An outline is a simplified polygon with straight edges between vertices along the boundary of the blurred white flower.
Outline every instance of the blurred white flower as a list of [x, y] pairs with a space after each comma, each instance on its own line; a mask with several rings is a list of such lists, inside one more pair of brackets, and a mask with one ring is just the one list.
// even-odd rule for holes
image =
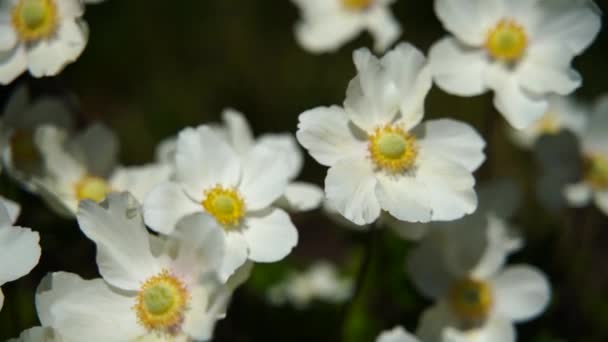
[[557, 134], [564, 130], [568, 130], [579, 137], [586, 127], [588, 116], [588, 109], [571, 98], [554, 95], [548, 97], [548, 109], [542, 117], [530, 126], [521, 130], [516, 130], [509, 126], [509, 134], [513, 142], [522, 148], [531, 149], [534, 145], [540, 136]]
[[65, 103], [56, 97], [41, 97], [34, 100], [30, 96], [28, 89], [25, 85], [19, 85], [11, 95], [0, 119], [0, 146], [1, 166], [8, 174], [28, 191], [33, 192], [35, 188], [31, 181], [32, 176], [40, 176], [43, 171], [43, 162], [34, 142], [34, 133], [37, 127], [44, 125], [53, 125], [69, 131], [72, 127], [72, 118], [69, 110]]
[[220, 228], [211, 217], [203, 214], [191, 215], [180, 222], [173, 235], [165, 238], [159, 238], [148, 233], [143, 223], [139, 205], [129, 193], [113, 193], [101, 204], [89, 200], [81, 201], [77, 217], [81, 231], [97, 245], [97, 262], [102, 279], [84, 280], [76, 275], [62, 272], [50, 274], [41, 282], [36, 299], [37, 312], [43, 327], [49, 327], [62, 336], [63, 341], [139, 341], [153, 335], [162, 337], [162, 341], [175, 340], [181, 341], [211, 339], [216, 321], [224, 317], [234, 284], [221, 285], [217, 277], [216, 270], [223, 257], [223, 235]]
[[84, 7], [80, 0], [5, 0], [0, 6], [0, 69], [0, 84], [8, 84], [27, 70], [35, 77], [52, 76], [58, 74], [68, 64], [76, 60], [85, 48], [88, 37], [88, 27], [82, 19], [84, 12]]
[[454, 220], [474, 211], [477, 205], [472, 172], [478, 168], [486, 157], [482, 151], [485, 146], [483, 139], [467, 124], [449, 119], [432, 120], [422, 124], [424, 101], [431, 86], [431, 76], [424, 57], [414, 46], [401, 44], [378, 60], [366, 49], [355, 50], [354, 61], [359, 74], [349, 84], [344, 106], [320, 107], [302, 113], [299, 118], [297, 139], [320, 164], [330, 167], [325, 182], [325, 191], [328, 203], [346, 218], [358, 225], [370, 224], [380, 217], [382, 209], [400, 221], [421, 222]]
[[350, 298], [353, 293], [353, 286], [352, 279], [341, 277], [338, 271], [334, 265], [325, 261], [316, 261], [306, 272], [292, 272], [286, 279], [270, 288], [267, 294], [269, 300], [276, 305], [281, 305], [288, 302], [300, 309], [306, 308], [313, 300], [318, 300], [334, 304], [342, 303]]
[[408, 332], [404, 328], [397, 326], [390, 330], [384, 331], [377, 337], [376, 342], [419, 342], [420, 340], [416, 337]]
[[283, 151], [270, 148], [263, 144], [256, 144], [245, 157], [240, 157], [231, 144], [209, 126], [201, 126], [197, 128], [188, 128], [179, 133], [176, 151], [176, 171], [175, 180], [163, 183], [153, 189], [147, 196], [144, 203], [144, 216], [147, 225], [160, 233], [169, 234], [174, 230], [177, 222], [184, 216], [198, 212], [206, 212], [222, 225], [226, 240], [226, 254], [220, 272], [221, 279], [225, 280], [248, 259], [257, 262], [275, 262], [287, 256], [298, 241], [298, 233], [287, 213], [281, 209], [273, 207], [273, 203], [284, 194], [289, 180], [290, 170], [281, 155]]
[[233, 109], [226, 109], [222, 114], [224, 126], [223, 124], [219, 130], [225, 134], [229, 142], [238, 154], [243, 158], [252, 151], [256, 144], [263, 145], [278, 152], [277, 156], [284, 156], [286, 165], [288, 166], [289, 182], [283, 196], [279, 198], [275, 204], [280, 207], [293, 212], [313, 210], [319, 207], [323, 198], [323, 190], [314, 184], [303, 182], [295, 181], [302, 170], [304, 161], [304, 156], [294, 136], [290, 133], [274, 134], [264, 134], [255, 140], [249, 124], [243, 114]]
[[567, 185], [564, 191], [565, 196], [568, 202], [571, 206], [580, 207], [588, 205], [592, 201], [606, 215], [608, 215], [608, 102], [608, 95], [604, 95], [597, 103], [589, 120], [587, 128], [582, 134], [580, 141], [582, 160], [582, 174], [583, 178], [579, 183]]
[[401, 32], [401, 26], [390, 11], [390, 5], [396, 0], [291, 0], [300, 8], [302, 19], [296, 24], [295, 31], [296, 37], [300, 45], [310, 52], [315, 53], [331, 52], [336, 50], [349, 41], [353, 39], [365, 30], [370, 32], [375, 42], [374, 47], [376, 51], [382, 52], [397, 40]]
[[110, 191], [130, 191], [139, 201], [143, 201], [145, 194], [155, 186], [168, 179], [171, 173], [171, 167], [161, 164], [153, 164], [136, 167], [122, 167], [117, 165], [118, 142], [114, 133], [100, 123], [91, 126], [81, 133], [70, 137], [67, 132], [54, 126], [42, 126], [35, 132], [35, 143], [44, 161], [45, 167], [45, 173], [40, 177], [35, 179], [36, 190], [58, 213], [68, 216], [72, 216], [76, 213], [80, 200], [89, 199], [101, 202]]
[[552, 0], [516, 1], [490, 0], [486, 1], [468, 0], [437, 0], [435, 4], [435, 10], [446, 29], [455, 36], [442, 39], [430, 49], [430, 62], [435, 81], [444, 91], [461, 96], [478, 96], [490, 89], [494, 91], [494, 104], [514, 128], [523, 129], [538, 121], [548, 109], [549, 94], [568, 95], [582, 84], [581, 76], [570, 65], [574, 57], [582, 53], [594, 40], [601, 27], [600, 9], [590, 0]]
[[437, 229], [427, 235], [420, 245], [410, 255], [408, 261], [408, 271], [415, 285], [422, 294], [436, 301], [435, 305], [423, 313], [416, 333], [422, 341], [429, 342], [439, 341], [514, 342], [516, 338], [516, 333], [513, 323], [527, 321], [540, 314], [548, 304], [550, 297], [549, 283], [544, 275], [537, 269], [527, 265], [505, 266], [507, 256], [521, 247], [521, 241], [511, 236], [504, 221], [494, 216], [488, 216], [484, 225], [473, 226], [469, 224], [456, 226], [451, 229]]
[[[0, 286], [8, 282], [13, 281], [26, 275], [37, 265], [41, 254], [41, 250], [39, 244], [39, 234], [28, 228], [13, 226], [21, 209], [18, 204], [0, 196]], [[4, 302], [4, 296], [0, 288], [0, 311]]]

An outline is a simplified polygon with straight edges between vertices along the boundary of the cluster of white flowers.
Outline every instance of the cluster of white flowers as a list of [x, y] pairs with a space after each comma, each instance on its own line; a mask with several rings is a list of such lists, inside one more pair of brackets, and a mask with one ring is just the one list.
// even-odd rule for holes
[[[375, 51], [387, 53], [377, 58], [365, 47], [353, 52], [356, 74], [348, 84], [343, 105], [315, 107], [300, 114], [297, 133], [267, 134], [255, 138], [245, 115], [229, 108], [222, 113], [223, 122], [185, 128], [158, 145], [156, 161], [141, 166], [119, 166], [119, 141], [111, 129], [98, 122], [76, 130], [67, 99], [30, 96], [25, 86], [15, 89], [0, 120], [0, 168], [26, 191], [39, 195], [56, 213], [77, 220], [82, 233], [96, 245], [96, 260], [101, 278], [87, 279], [65, 271], [48, 274], [40, 283], [35, 299], [40, 326], [24, 331], [16, 341], [195, 341], [212, 339], [215, 324], [225, 317], [234, 290], [246, 282], [255, 263], [281, 262], [297, 246], [299, 234], [290, 214], [324, 207], [335, 219], [354, 227], [388, 226], [405, 238], [419, 241], [408, 257], [406, 272], [419, 292], [435, 302], [422, 314], [414, 336], [401, 327], [378, 334], [377, 342], [447, 341], [510, 342], [517, 340], [514, 325], [541, 315], [552, 298], [549, 281], [541, 271], [530, 265], [505, 266], [509, 255], [523, 247], [523, 238], [514, 234], [508, 223], [517, 206], [515, 186], [500, 182], [477, 188], [474, 174], [486, 159], [484, 138], [469, 124], [448, 118], [425, 120], [425, 99], [434, 84], [452, 95], [473, 96], [493, 90], [495, 106], [510, 123], [509, 135], [518, 146], [531, 149], [547, 136], [569, 130], [579, 142], [579, 178], [564, 184], [559, 192], [573, 208], [594, 203], [608, 216], [608, 98], [602, 98], [593, 109], [566, 96], [582, 85], [582, 76], [570, 65], [593, 41], [601, 26], [599, 9], [591, 0], [435, 0], [435, 12], [450, 35], [431, 46], [428, 59], [413, 45], [403, 42], [388, 50], [398, 39], [402, 28], [389, 10], [395, 0], [293, 0], [303, 13], [294, 35], [304, 48], [315, 53], [334, 51], [365, 29], [373, 35]], [[88, 28], [82, 17], [86, 6], [103, 0], [5, 0], [0, 7], [0, 83], [9, 84], [27, 69], [34, 77], [53, 76], [79, 57], [87, 43]], [[339, 270], [330, 263], [319, 263], [303, 274], [294, 274], [268, 290], [268, 299], [277, 304], [289, 301], [302, 310], [315, 298], [337, 304], [356, 296], [353, 281], [338, 276]], [[13, 226], [20, 210], [18, 204], [0, 197], [0, 285], [23, 276], [33, 269], [40, 258], [39, 233]], [[329, 168], [323, 187], [297, 180], [305, 160], [298, 143], [319, 163]], [[0, 309], [5, 300], [0, 291]]]

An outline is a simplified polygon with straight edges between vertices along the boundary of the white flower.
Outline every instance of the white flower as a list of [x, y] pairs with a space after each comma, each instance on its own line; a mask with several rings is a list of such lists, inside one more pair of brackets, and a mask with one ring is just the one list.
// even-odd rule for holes
[[[13, 281], [29, 273], [37, 264], [41, 254], [41, 250], [39, 244], [39, 234], [30, 230], [29, 228], [25, 228], [13, 226], [21, 209], [18, 204], [0, 196], [0, 286], [8, 282]], [[0, 311], [4, 302], [4, 296], [0, 288]]]
[[223, 235], [220, 228], [213, 219], [203, 214], [192, 215], [180, 221], [173, 235], [165, 238], [156, 237], [148, 233], [144, 225], [139, 205], [129, 193], [113, 193], [101, 204], [89, 200], [81, 201], [77, 217], [81, 231], [97, 245], [97, 262], [102, 279], [84, 280], [73, 274], [60, 272], [51, 274], [41, 282], [36, 300], [37, 311], [43, 327], [53, 328], [65, 341], [133, 341], [153, 335], [164, 336], [163, 340], [211, 339], [215, 322], [223, 317], [232, 291], [232, 287], [220, 285], [215, 272], [223, 256]]
[[424, 56], [410, 44], [401, 44], [378, 61], [366, 48], [354, 52], [354, 61], [359, 74], [349, 83], [344, 107], [319, 107], [300, 114], [297, 139], [319, 163], [330, 167], [325, 182], [325, 193], [330, 205], [355, 224], [362, 225], [374, 222], [384, 210], [401, 221], [421, 222], [454, 220], [474, 211], [477, 203], [472, 172], [486, 159], [482, 151], [485, 145], [483, 139], [467, 124], [448, 119], [434, 120], [422, 123], [424, 100], [431, 86], [431, 78]]
[[0, 84], [8, 84], [21, 74], [27, 70], [35, 77], [52, 76], [58, 74], [67, 64], [76, 60], [83, 51], [88, 39], [88, 28], [86, 24], [81, 18], [84, 13], [84, 7], [80, 0], [4, 0], [0, 6]]
[[408, 271], [417, 288], [425, 295], [436, 301], [435, 305], [423, 313], [416, 334], [424, 342], [445, 341], [506, 342], [514, 342], [516, 334], [513, 324], [532, 319], [544, 310], [550, 299], [550, 289], [546, 277], [535, 268], [525, 265], [520, 265], [504, 267], [507, 256], [521, 246], [521, 241], [510, 236], [505, 223], [496, 217], [489, 216], [483, 226], [462, 225], [448, 230], [438, 229], [429, 234], [417, 248], [413, 251], [408, 260]]
[[243, 158], [252, 151], [256, 144], [264, 145], [273, 150], [277, 151], [277, 156], [284, 156], [286, 165], [288, 168], [289, 182], [283, 196], [277, 200], [276, 205], [290, 211], [306, 211], [315, 209], [319, 207], [323, 198], [323, 191], [317, 186], [310, 183], [295, 181], [302, 170], [304, 161], [303, 154], [293, 135], [289, 133], [277, 134], [265, 134], [255, 140], [249, 124], [243, 114], [233, 109], [227, 109], [222, 114], [224, 125], [220, 127], [220, 131], [226, 134], [228, 141], [239, 155]]
[[16, 88], [3, 111], [3, 115], [0, 121], [0, 147], [1, 165], [7, 173], [28, 191], [33, 192], [35, 188], [31, 181], [32, 176], [41, 175], [43, 168], [42, 161], [34, 142], [34, 135], [36, 128], [42, 125], [53, 125], [68, 130], [73, 126], [70, 112], [65, 103], [56, 97], [43, 97], [32, 99], [26, 86], [21, 85]]
[[325, 261], [319, 261], [314, 264], [305, 272], [300, 273], [298, 272], [291, 273], [286, 279], [270, 288], [268, 292], [268, 297], [271, 302], [276, 305], [280, 305], [286, 302], [290, 302], [297, 308], [301, 309], [305, 308], [314, 300], [319, 300], [331, 303], [341, 303], [347, 300], [352, 296], [353, 290], [353, 286], [352, 279], [340, 277], [338, 271], [334, 265]]
[[284, 194], [289, 178], [289, 169], [278, 151], [257, 143], [245, 158], [241, 158], [232, 146], [208, 125], [195, 128], [188, 128], [179, 133], [176, 152], [176, 172], [175, 181], [166, 182], [153, 189], [146, 198], [144, 204], [144, 216], [147, 225], [160, 233], [168, 234], [173, 231], [176, 223], [184, 216], [198, 212], [206, 212], [211, 215], [223, 226], [227, 244], [225, 257], [219, 274], [224, 280], [248, 259], [257, 262], [273, 262], [283, 259], [297, 243], [298, 233], [286, 212], [271, 205]]
[[38, 326], [26, 330], [22, 332], [18, 338], [9, 339], [8, 342], [64, 342], [63, 338], [53, 329], [48, 327], [42, 327]]
[[437, 0], [435, 4], [435, 10], [445, 28], [455, 36], [442, 39], [430, 49], [430, 62], [435, 81], [444, 91], [461, 96], [475, 96], [490, 90], [494, 91], [494, 104], [516, 130], [526, 128], [541, 118], [548, 108], [549, 94], [568, 95], [582, 84], [581, 76], [570, 65], [573, 58], [583, 52], [594, 40], [601, 26], [600, 11], [591, 0], [552, 0], [518, 1], [492, 0], [485, 1], [469, 0]]
[[363, 30], [369, 30], [375, 41], [375, 50], [382, 52], [395, 42], [401, 33], [401, 26], [392, 14], [389, 7], [396, 0], [292, 0], [301, 10], [302, 20], [296, 24], [295, 33], [300, 45], [310, 52], [315, 53], [329, 52], [337, 50], [342, 45], [358, 36]]
[[171, 173], [171, 169], [168, 165], [152, 164], [139, 167], [125, 167], [117, 166], [116, 161], [118, 150], [118, 142], [114, 133], [101, 124], [95, 124], [76, 136], [69, 136], [65, 131], [53, 126], [42, 126], [35, 132], [35, 141], [45, 163], [45, 174], [35, 180], [38, 192], [58, 213], [68, 216], [73, 216], [76, 212], [79, 202], [84, 199], [91, 199], [99, 202], [103, 200], [110, 191], [130, 191], [139, 201], [143, 201], [144, 196], [156, 185], [168, 179]]
[[406, 330], [399, 326], [397, 326], [390, 330], [384, 331], [377, 337], [376, 342], [419, 342], [420, 340], [416, 337], [407, 332]]
[[581, 152], [583, 163], [582, 168], [583, 180], [578, 183], [567, 185], [564, 191], [567, 200], [570, 205], [576, 207], [581, 207], [586, 205], [593, 201], [604, 214], [608, 216], [608, 108], [608, 95], [605, 95], [599, 100], [594, 109], [586, 130], [582, 133], [582, 137], [580, 138]]

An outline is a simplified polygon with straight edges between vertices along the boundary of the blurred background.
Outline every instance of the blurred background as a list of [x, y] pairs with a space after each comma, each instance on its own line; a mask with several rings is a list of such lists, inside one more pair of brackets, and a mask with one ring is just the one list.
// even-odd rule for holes
[[[26, 75], [0, 91], [0, 101], [4, 104], [16, 85], [26, 83], [35, 96], [52, 95], [63, 97], [74, 109], [80, 127], [101, 120], [116, 131], [121, 141], [121, 161], [128, 165], [153, 161], [156, 143], [185, 127], [219, 121], [222, 109], [230, 106], [245, 113], [256, 133], [295, 131], [298, 114], [312, 107], [342, 103], [348, 81], [355, 75], [350, 53], [356, 48], [371, 45], [371, 38], [364, 34], [335, 53], [316, 56], [306, 52], [296, 44], [292, 29], [299, 16], [296, 7], [289, 0], [154, 1], [146, 0], [108, 0], [102, 4], [88, 7], [85, 16], [90, 28], [89, 44], [80, 59], [55, 78], [33, 79]], [[553, 285], [553, 302], [546, 313], [534, 321], [518, 326], [521, 341], [608, 341], [608, 218], [594, 208], [550, 212], [541, 207], [534, 190], [540, 171], [532, 153], [516, 149], [506, 137], [504, 120], [492, 108], [490, 95], [461, 99], [434, 88], [427, 100], [427, 118], [450, 117], [466, 121], [476, 127], [489, 142], [487, 163], [475, 174], [480, 182], [500, 177], [514, 178], [522, 187], [525, 199], [513, 222], [527, 239], [525, 249], [510, 258], [512, 263], [525, 262], [539, 267], [547, 273]], [[375, 248], [361, 295], [345, 315], [343, 306], [315, 303], [303, 312], [288, 305], [277, 307], [269, 304], [265, 296], [266, 289], [295, 268], [300, 270], [319, 258], [335, 262], [347, 274], [356, 275], [368, 235], [338, 226], [318, 211], [292, 216], [300, 234], [300, 244], [285, 262], [257, 266], [250, 281], [236, 292], [228, 317], [219, 323], [215, 335], [217, 341], [285, 340], [290, 341], [336, 341], [339, 335], [350, 341], [370, 341], [382, 330], [400, 324], [414, 331], [420, 314], [431, 303], [416, 293], [404, 270], [404, 260], [414, 243], [404, 241], [388, 230], [378, 232], [379, 248]], [[40, 232], [43, 254], [40, 263], [28, 276], [2, 286], [6, 299], [0, 315], [0, 340], [16, 336], [24, 329], [38, 324], [33, 301], [36, 286], [45, 273], [62, 270], [76, 273], [85, 278], [98, 277], [93, 244], [82, 235], [75, 222], [58, 217], [39, 200], [2, 176], [0, 193], [21, 203], [23, 210], [18, 224]], [[433, 12], [432, 1], [398, 0], [393, 8], [403, 27], [402, 41], [409, 41], [426, 52], [432, 43], [446, 34]], [[608, 31], [605, 27], [593, 45], [574, 62], [584, 78], [584, 85], [575, 96], [590, 101], [608, 90]], [[322, 185], [326, 170], [308, 157], [302, 179]], [[608, 3], [598, 1], [604, 12], [608, 11]]]

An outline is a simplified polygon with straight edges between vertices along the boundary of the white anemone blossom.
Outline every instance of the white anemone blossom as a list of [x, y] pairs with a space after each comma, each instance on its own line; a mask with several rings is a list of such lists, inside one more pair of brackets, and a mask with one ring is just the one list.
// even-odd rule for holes
[[293, 212], [313, 210], [319, 207], [323, 199], [323, 190], [316, 185], [295, 180], [302, 170], [304, 161], [304, 156], [294, 136], [290, 133], [274, 134], [265, 134], [255, 139], [249, 124], [243, 114], [233, 109], [227, 109], [222, 114], [224, 125], [220, 127], [236, 152], [243, 158], [252, 151], [254, 146], [258, 144], [264, 145], [271, 149], [278, 151], [282, 151], [280, 154], [285, 156], [285, 162], [288, 168], [289, 183], [283, 196], [277, 200], [276, 205]]
[[509, 134], [513, 142], [520, 147], [528, 149], [532, 148], [540, 137], [546, 135], [555, 135], [564, 130], [568, 130], [577, 136], [580, 136], [586, 127], [588, 117], [587, 108], [572, 98], [554, 95], [548, 97], [548, 108], [541, 118], [525, 129], [519, 130], [509, 128]]
[[406, 331], [403, 327], [397, 326], [390, 330], [384, 331], [377, 337], [376, 342], [420, 342], [420, 340], [415, 336]]
[[[41, 250], [39, 244], [39, 234], [28, 228], [13, 226], [20, 212], [20, 208], [18, 204], [0, 196], [0, 286], [8, 282], [13, 281], [26, 275], [37, 265], [41, 254]], [[0, 288], [0, 311], [4, 302], [4, 296]]]
[[80, 0], [4, 0], [0, 6], [0, 84], [8, 84], [27, 70], [35, 77], [52, 76], [58, 74], [67, 64], [76, 60], [85, 48], [88, 37], [88, 27], [82, 19], [84, 12], [84, 6]]
[[510, 234], [504, 221], [489, 215], [483, 226], [467, 224], [447, 230], [438, 229], [427, 235], [420, 245], [413, 251], [408, 260], [408, 271], [415, 285], [422, 294], [437, 302], [423, 313], [417, 331], [418, 338], [426, 342], [448, 341], [495, 342], [513, 342], [517, 339], [514, 324], [532, 319], [544, 310], [550, 300], [550, 288], [546, 277], [536, 268], [526, 265], [504, 266], [507, 256], [521, 247], [521, 241]]
[[490, 90], [494, 90], [494, 105], [514, 128], [523, 129], [538, 121], [549, 107], [549, 95], [555, 94], [564, 95], [570, 94], [581, 85], [582, 79], [579, 73], [570, 66], [573, 58], [583, 52], [594, 40], [601, 27], [600, 11], [591, 0], [538, 0], [522, 1], [500, 0], [436, 0], [435, 11], [446, 29], [455, 36], [442, 39], [430, 49], [430, 62], [435, 81], [444, 91], [461, 96], [475, 96]]
[[355, 50], [354, 61], [359, 74], [349, 83], [344, 106], [320, 107], [302, 113], [299, 118], [297, 139], [320, 164], [330, 167], [325, 182], [325, 192], [329, 205], [355, 224], [362, 225], [374, 222], [385, 211], [398, 220], [414, 222], [444, 221], [453, 220], [473, 212], [477, 205], [472, 172], [478, 168], [485, 158], [483, 151], [485, 141], [467, 124], [449, 119], [432, 120], [422, 123], [425, 98], [431, 86], [431, 76], [424, 56], [413, 46], [402, 43], [379, 60], [366, 49]]
[[206, 212], [216, 219], [222, 226], [227, 244], [225, 258], [220, 270], [221, 279], [226, 279], [239, 267], [249, 259], [255, 262], [275, 262], [287, 256], [298, 242], [298, 233], [289, 216], [284, 210], [272, 206], [285, 192], [289, 179], [290, 171], [281, 150], [272, 149], [263, 144], [257, 144], [243, 157], [239, 155], [228, 141], [220, 134], [207, 125], [196, 128], [187, 128], [180, 132], [178, 136], [175, 157], [175, 175], [174, 180], [163, 183], [154, 188], [147, 196], [144, 203], [144, 215], [146, 224], [154, 230], [164, 234], [170, 234], [179, 220], [186, 215], [198, 212]]
[[370, 32], [375, 42], [374, 46], [376, 51], [382, 52], [395, 42], [401, 33], [401, 26], [390, 11], [390, 5], [396, 0], [292, 0], [300, 9], [302, 18], [296, 25], [295, 32], [298, 43], [308, 51], [314, 53], [319, 53], [335, 51], [347, 42], [353, 39], [366, 29]]
[[570, 184], [565, 187], [564, 192], [567, 201], [571, 206], [578, 207], [582, 207], [587, 205], [593, 201], [598, 208], [606, 215], [608, 215], [608, 107], [608, 95], [604, 95], [597, 103], [593, 110], [586, 130], [582, 132], [580, 139], [580, 144], [582, 160], [582, 180], [574, 184]]
[[220, 228], [213, 219], [204, 214], [196, 214], [181, 220], [173, 235], [163, 238], [155, 237], [146, 231], [138, 202], [129, 193], [113, 193], [101, 204], [88, 200], [81, 202], [77, 218], [81, 231], [97, 245], [97, 262], [102, 279], [84, 280], [77, 275], [63, 272], [49, 274], [41, 283], [37, 291], [36, 306], [42, 326], [23, 335], [57, 336], [57, 340], [66, 342], [77, 341], [176, 341], [207, 340], [211, 338], [216, 321], [223, 318], [235, 284], [221, 285], [215, 273], [223, 255], [223, 235]]
[[73, 216], [76, 212], [80, 201], [86, 199], [94, 200], [100, 203], [108, 193], [115, 191], [129, 191], [140, 201], [156, 185], [168, 179], [172, 171], [169, 166], [161, 164], [152, 164], [140, 166], [125, 167], [117, 165], [118, 141], [114, 133], [101, 124], [94, 124], [79, 134], [71, 136], [66, 131], [54, 126], [42, 126], [35, 133], [35, 144], [41, 155], [45, 165], [45, 171], [43, 175], [35, 179], [36, 189], [51, 207], [59, 213], [66, 216]]
[[43, 96], [35, 99], [31, 98], [28, 88], [24, 85], [19, 85], [11, 95], [3, 111], [0, 121], [0, 156], [2, 169], [28, 191], [34, 192], [35, 188], [31, 181], [32, 176], [41, 175], [43, 171], [43, 162], [34, 142], [35, 129], [43, 125], [53, 125], [70, 131], [73, 125], [71, 114], [66, 104], [59, 97]]

